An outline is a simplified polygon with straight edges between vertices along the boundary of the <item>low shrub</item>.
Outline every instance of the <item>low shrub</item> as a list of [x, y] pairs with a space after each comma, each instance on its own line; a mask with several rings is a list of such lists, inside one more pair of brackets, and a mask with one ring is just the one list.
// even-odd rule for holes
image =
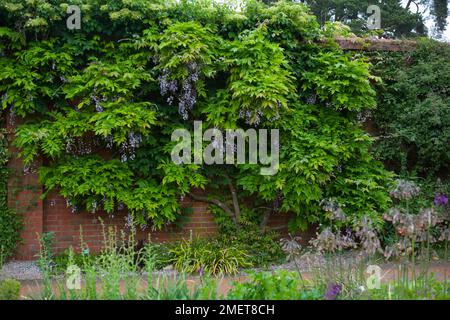
[[198, 272], [216, 275], [221, 274], [236, 274], [240, 268], [251, 267], [252, 265], [249, 261], [249, 257], [247, 253], [240, 248], [226, 245], [216, 239], [212, 240], [208, 239], [193, 239], [195, 240], [182, 241], [177, 245], [173, 247], [170, 251], [174, 256], [171, 260], [175, 269], [183, 272], [190, 273]]
[[377, 93], [378, 106], [373, 112], [373, 118], [377, 131], [377, 138], [375, 146], [375, 156], [386, 164], [388, 168], [403, 174], [415, 172], [423, 177], [438, 177], [449, 178], [450, 161], [450, 98], [449, 94], [450, 72], [450, 47], [445, 43], [427, 39], [418, 40], [416, 50], [405, 52], [374, 53], [372, 59], [374, 73], [384, 80], [377, 85]]
[[226, 246], [239, 248], [245, 251], [249, 257], [248, 260], [254, 267], [260, 267], [278, 263], [284, 261], [285, 255], [279, 242], [279, 234], [274, 231], [261, 230], [259, 225], [262, 217], [253, 210], [246, 208], [241, 213], [240, 221], [238, 225], [233, 221], [222, 211], [218, 207], [210, 206], [210, 211], [214, 214], [215, 220], [219, 228], [219, 235], [218, 239]]
[[220, 235], [218, 240], [231, 247], [237, 247], [246, 252], [248, 256], [248, 261], [255, 267], [260, 267], [278, 263], [284, 261], [285, 255], [277, 239], [279, 237], [277, 233], [273, 232], [261, 232], [257, 226], [253, 225], [248, 225], [240, 228], [233, 233]]
[[19, 300], [20, 298], [20, 293], [21, 283], [16, 280], [10, 279], [0, 280], [0, 300]]

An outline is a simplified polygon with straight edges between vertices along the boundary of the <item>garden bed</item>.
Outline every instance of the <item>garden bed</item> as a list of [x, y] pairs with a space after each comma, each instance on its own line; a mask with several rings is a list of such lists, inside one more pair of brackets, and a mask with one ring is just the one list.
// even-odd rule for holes
[[[275, 274], [282, 272], [292, 272], [296, 275], [300, 270], [302, 278], [306, 281], [314, 281], [318, 271], [311, 265], [310, 258], [298, 258], [296, 262], [292, 261], [288, 263], [261, 268], [242, 270], [237, 275], [219, 276], [214, 277], [216, 282], [215, 287], [216, 293], [220, 296], [226, 297], [229, 291], [238, 283], [247, 283], [256, 274], [263, 274], [268, 272]], [[35, 261], [10, 261], [4, 265], [0, 273], [0, 279], [10, 278], [18, 280], [21, 282], [20, 299], [36, 299], [41, 297], [45, 286], [42, 275]], [[434, 261], [427, 264], [420, 264], [415, 267], [413, 271], [412, 267], [409, 263], [408, 279], [413, 279], [413, 272], [420, 274], [426, 274], [436, 281], [440, 282], [449, 281], [450, 269], [450, 261]], [[188, 275], [172, 270], [161, 270], [153, 272], [153, 287], [157, 287], [161, 280], [175, 283], [180, 281], [185, 282], [191, 291], [204, 282], [204, 276], [196, 274]], [[399, 274], [399, 267], [405, 267], [405, 264], [391, 262], [378, 264], [382, 271], [381, 282], [385, 284], [394, 283], [398, 280]], [[61, 298], [58, 293], [62, 289], [61, 285], [67, 280], [64, 274], [51, 276], [50, 286], [56, 295], [53, 299]], [[137, 283], [136, 287], [138, 292], [145, 293], [148, 287], [148, 274], [142, 271], [137, 277]], [[340, 268], [345, 268], [354, 262], [359, 253], [348, 253], [339, 259], [343, 263]], [[127, 285], [125, 279], [120, 279], [117, 284], [122, 295], [125, 296], [127, 289]], [[96, 285], [97, 291], [102, 292], [102, 280], [98, 279]], [[326, 269], [327, 262], [323, 258], [319, 263], [323, 264], [318, 269]], [[450, 291], [446, 297], [450, 299]], [[82, 282], [82, 286], [86, 285]]]

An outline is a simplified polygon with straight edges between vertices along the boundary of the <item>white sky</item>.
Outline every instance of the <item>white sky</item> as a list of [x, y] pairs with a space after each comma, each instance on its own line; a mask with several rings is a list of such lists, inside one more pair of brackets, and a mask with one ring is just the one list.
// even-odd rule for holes
[[[420, 10], [420, 12], [424, 12], [423, 16], [424, 16], [426, 20], [425, 23], [430, 32], [432, 29], [434, 24], [433, 19], [433, 18], [430, 14], [429, 10], [424, 8], [423, 6], [419, 6]], [[450, 16], [447, 16], [447, 25], [446, 29], [443, 34], [442, 40], [449, 42], [450, 42]], [[413, 3], [410, 8], [411, 12], [416, 12], [417, 8]], [[407, 1], [409, 0], [402, 0], [404, 5], [406, 6]], [[430, 36], [432, 35], [431, 33]]]

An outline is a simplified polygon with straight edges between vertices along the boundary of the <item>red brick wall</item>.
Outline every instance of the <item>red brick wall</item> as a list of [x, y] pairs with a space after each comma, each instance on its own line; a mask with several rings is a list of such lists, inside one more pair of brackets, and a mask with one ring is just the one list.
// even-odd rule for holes
[[[16, 259], [34, 259], [34, 257], [39, 251], [39, 246], [38, 235], [42, 234], [44, 228], [43, 211], [43, 202], [40, 198], [42, 189], [38, 182], [37, 172], [29, 172], [25, 173], [22, 161], [16, 157], [12, 157], [9, 162], [8, 166], [12, 173], [8, 183], [8, 204], [11, 208], [15, 209], [17, 213], [23, 215], [24, 227], [21, 236], [22, 240], [17, 249]], [[8, 117], [6, 126], [9, 133], [13, 132], [13, 127], [17, 124], [15, 119]], [[9, 143], [11, 153], [15, 154], [18, 151]], [[10, 143], [14, 137], [11, 134], [7, 137]]]
[[[33, 209], [24, 212], [25, 227], [22, 233], [23, 243], [18, 247], [15, 259], [23, 260], [34, 259], [39, 250], [38, 234], [45, 232], [53, 232], [55, 236], [54, 251], [58, 253], [70, 247], [78, 250], [81, 242], [80, 234], [83, 238], [83, 242], [87, 244], [92, 252], [98, 252], [103, 243], [102, 222], [104, 227], [117, 227], [117, 230], [128, 230], [125, 226], [126, 213], [122, 213], [111, 216], [105, 213], [72, 213], [70, 208], [67, 208], [65, 199], [59, 196], [56, 192], [52, 192]], [[189, 237], [192, 231], [193, 236], [204, 237], [210, 237], [216, 235], [218, 228], [211, 213], [207, 210], [208, 204], [185, 199], [182, 205], [192, 207], [192, 212], [189, 216], [189, 220], [182, 228], [170, 227], [158, 231], [146, 230], [137, 230], [137, 240], [147, 241], [150, 237], [153, 242], [168, 242]], [[288, 215], [276, 215], [270, 219], [268, 225], [278, 230], [283, 234], [287, 234]], [[26, 200], [25, 193], [16, 198], [15, 206], [22, 206]], [[31, 180], [37, 177], [32, 173], [26, 180]]]
[[[22, 161], [17, 156], [17, 149], [10, 145], [10, 151], [13, 155], [8, 165], [13, 173], [8, 184], [8, 202], [10, 207], [23, 216], [24, 220], [24, 228], [21, 234], [22, 242], [18, 245], [14, 259], [22, 260], [35, 259], [39, 251], [39, 236], [46, 232], [53, 232], [55, 236], [54, 247], [55, 252], [61, 252], [70, 247], [76, 250], [80, 248], [80, 235], [84, 236], [82, 241], [87, 244], [92, 252], [98, 251], [102, 247], [103, 236], [101, 219], [105, 228], [112, 226], [120, 230], [128, 231], [125, 225], [126, 212], [113, 216], [100, 212], [94, 214], [86, 212], [80, 213], [72, 213], [71, 209], [67, 207], [65, 199], [56, 192], [49, 193], [45, 199], [41, 199], [42, 187], [39, 183], [36, 170], [24, 168]], [[158, 231], [146, 230], [137, 230], [137, 240], [147, 241], [150, 236], [153, 242], [167, 242], [189, 237], [192, 231], [193, 236], [204, 237], [211, 237], [219, 231], [212, 214], [207, 211], [208, 204], [191, 200], [190, 198], [185, 198], [182, 202], [183, 206], [193, 208], [187, 223], [182, 228], [170, 227]], [[286, 235], [288, 215], [277, 215], [270, 219], [268, 224]], [[7, 118], [7, 128], [10, 133], [9, 140], [13, 140], [13, 128], [19, 124], [17, 119]], [[39, 160], [33, 167], [39, 167]]]
[[[94, 214], [86, 212], [80, 213], [72, 213], [70, 208], [67, 208], [65, 200], [54, 191], [44, 201], [43, 210], [44, 232], [53, 232], [55, 236], [55, 244], [54, 248], [55, 252], [60, 252], [71, 246], [75, 248], [79, 247], [80, 243], [80, 235], [82, 235], [84, 242], [88, 244], [90, 250], [97, 251], [101, 248], [103, 239], [102, 224], [107, 228], [110, 226], [117, 227], [117, 230], [122, 230], [127, 231], [125, 224], [126, 212], [120, 213], [113, 216], [100, 212]], [[192, 207], [193, 211], [189, 216], [189, 220], [182, 228], [168, 227], [162, 230], [155, 231], [149, 230], [137, 230], [137, 240], [147, 241], [151, 237], [152, 241], [159, 242], [166, 242], [189, 237], [191, 229], [193, 234], [202, 237], [208, 237], [214, 235], [217, 231], [217, 227], [211, 214], [207, 212], [207, 206], [205, 203], [197, 202], [184, 201], [184, 205]], [[81, 226], [82, 232], [79, 231]]]

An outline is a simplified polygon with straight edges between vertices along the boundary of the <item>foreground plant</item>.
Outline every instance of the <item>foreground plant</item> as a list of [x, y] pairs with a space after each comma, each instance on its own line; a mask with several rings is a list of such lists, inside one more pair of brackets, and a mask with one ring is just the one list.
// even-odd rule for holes
[[20, 290], [21, 286], [20, 282], [17, 281], [13, 279], [2, 279], [4, 280], [0, 280], [0, 300], [19, 300], [20, 298]]
[[[247, 300], [284, 299], [302, 300], [341, 299], [448, 299], [449, 295], [447, 282], [439, 283], [432, 278], [423, 278], [413, 286], [404, 286], [398, 282], [392, 282], [379, 288], [365, 287], [366, 279], [361, 271], [364, 260], [358, 255], [359, 260], [346, 259], [327, 257], [313, 266], [314, 273], [305, 279], [297, 272], [279, 270], [274, 272], [251, 272], [246, 280], [233, 283], [228, 292], [220, 293], [220, 286], [224, 279], [207, 275], [203, 266], [199, 270], [199, 278], [186, 273], [155, 273], [155, 264], [157, 260], [157, 252], [152, 244], [136, 250], [135, 229], [131, 228], [129, 234], [119, 233], [113, 228], [104, 228], [104, 248], [100, 254], [94, 258], [88, 258], [88, 254], [83, 255], [81, 288], [67, 287], [67, 279], [54, 278], [50, 272], [42, 287], [41, 299], [103, 300], [140, 299], [175, 299], [243, 299]], [[68, 265], [74, 263], [74, 253], [69, 251]]]
[[[415, 208], [412, 203], [421, 193], [420, 187], [412, 181], [400, 179], [395, 182], [391, 193], [395, 206], [382, 216], [385, 221], [384, 230], [389, 226], [394, 229], [395, 234], [391, 237], [390, 244], [380, 240], [382, 230], [369, 217], [365, 216], [354, 226], [349, 225], [349, 221], [344, 211], [336, 202], [328, 200], [323, 201], [323, 209], [328, 213], [329, 225], [323, 228], [310, 243], [316, 252], [309, 253], [302, 256], [307, 261], [316, 283], [327, 289], [331, 298], [337, 290], [342, 298], [356, 298], [367, 289], [366, 284], [367, 277], [366, 272], [368, 266], [382, 263], [384, 258], [396, 263], [396, 269], [393, 277], [395, 282], [389, 285], [396, 290], [396, 298], [410, 298], [414, 290], [422, 292], [434, 283], [433, 276], [430, 271], [431, 261], [438, 259], [433, 247], [438, 244], [444, 247], [444, 261], [447, 261], [449, 228], [448, 211], [445, 195], [439, 194], [432, 201], [428, 201], [429, 207], [421, 207]], [[447, 295], [447, 285], [446, 270], [444, 270], [444, 279], [440, 293], [434, 292], [434, 296]], [[357, 254], [348, 250], [358, 248]]]

